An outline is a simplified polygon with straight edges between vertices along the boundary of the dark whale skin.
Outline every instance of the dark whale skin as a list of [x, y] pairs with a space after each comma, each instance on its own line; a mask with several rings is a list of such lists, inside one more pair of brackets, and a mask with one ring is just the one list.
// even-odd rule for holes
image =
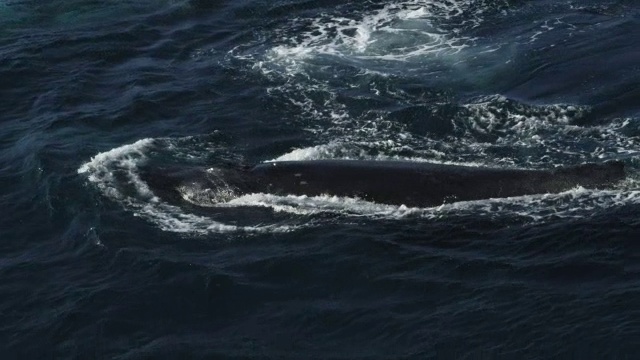
[[355, 197], [379, 203], [417, 207], [437, 206], [447, 202], [475, 200], [561, 192], [578, 186], [601, 189], [609, 188], [625, 177], [624, 162], [610, 161], [599, 164], [593, 163], [543, 170], [483, 167], [404, 161], [334, 160], [310, 160], [306, 161], [281, 161], [261, 163], [251, 168], [241, 167], [215, 168], [215, 176], [206, 168], [165, 168], [147, 169], [140, 174], [156, 195], [174, 202], [181, 200], [176, 189], [181, 186], [197, 186], [201, 188], [214, 188], [223, 183], [237, 195], [262, 192], [279, 195], [303, 195], [312, 196], [325, 195]]
[[353, 196], [380, 203], [414, 206], [437, 206], [444, 202], [463, 201], [537, 194], [562, 192], [578, 186], [589, 188], [606, 188], [625, 177], [623, 162], [612, 161], [601, 164], [586, 164], [549, 170], [540, 170], [493, 168], [401, 161], [320, 160], [316, 161], [291, 161], [264, 163], [257, 165], [249, 171], [250, 175], [256, 177], [266, 188], [265, 192], [277, 194], [316, 195], [326, 194], [340, 196]]

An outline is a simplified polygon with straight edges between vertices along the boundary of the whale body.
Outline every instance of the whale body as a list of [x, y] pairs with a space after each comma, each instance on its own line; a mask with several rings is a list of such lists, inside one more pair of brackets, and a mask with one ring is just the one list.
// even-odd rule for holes
[[544, 170], [483, 167], [403, 161], [333, 160], [312, 160], [308, 161], [279, 161], [262, 163], [252, 167], [183, 168], [166, 168], [146, 169], [141, 176], [157, 196], [173, 202], [183, 201], [184, 194], [180, 189], [193, 188], [209, 191], [214, 201], [224, 202], [234, 197], [252, 193], [266, 193], [280, 195], [303, 195], [312, 196], [325, 195], [355, 197], [379, 203], [420, 207], [438, 206], [443, 203], [561, 192], [579, 186], [587, 188], [608, 188], [625, 177], [624, 162], [610, 161], [599, 164], [592, 163]]

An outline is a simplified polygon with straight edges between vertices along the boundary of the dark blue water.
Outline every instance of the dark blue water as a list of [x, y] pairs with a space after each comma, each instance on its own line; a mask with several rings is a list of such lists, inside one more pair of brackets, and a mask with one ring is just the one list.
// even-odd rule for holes
[[[549, 358], [634, 359], [640, 351], [640, 5], [637, 1], [477, 0], [264, 1], [150, 0], [101, 2], [85, 0], [0, 0], [0, 351], [4, 359], [47, 358], [355, 358], [528, 359]], [[179, 206], [161, 201], [140, 177], [141, 166], [209, 166], [230, 162], [248, 164], [269, 160], [347, 159], [393, 159], [541, 169], [614, 159], [626, 162], [627, 179], [610, 190], [573, 189], [563, 193], [445, 204], [435, 208], [410, 208], [337, 197], [303, 197], [250, 194], [216, 202], [208, 189], [180, 188], [185, 202]]]

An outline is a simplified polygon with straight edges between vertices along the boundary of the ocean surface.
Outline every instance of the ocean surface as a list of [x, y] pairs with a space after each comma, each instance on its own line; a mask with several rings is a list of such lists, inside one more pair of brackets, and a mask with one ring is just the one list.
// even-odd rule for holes
[[[0, 358], [5, 359], [185, 359], [189, 358], [366, 359], [637, 359], [640, 355], [640, 3], [636, 0], [565, 1], [555, 0], [236, 0], [0, 0]], [[213, 202], [208, 189], [183, 188], [183, 204], [168, 203], [156, 196], [140, 175], [142, 167], [253, 164], [271, 160], [313, 160], [318, 159], [396, 160], [536, 169], [612, 160], [625, 162], [627, 179], [607, 190], [573, 189], [560, 193], [466, 202], [448, 202], [432, 209], [385, 205], [355, 198], [286, 196], [258, 192]]]

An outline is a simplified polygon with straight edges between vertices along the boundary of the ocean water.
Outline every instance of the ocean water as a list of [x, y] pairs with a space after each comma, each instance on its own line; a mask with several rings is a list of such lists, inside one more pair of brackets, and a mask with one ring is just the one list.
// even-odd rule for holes
[[[370, 0], [366, 1], [302, 0], [113, 0], [0, 0], [0, 353], [3, 359], [275, 358], [438, 359], [635, 359], [640, 351], [640, 5], [633, 0], [569, 1], [547, 0]], [[251, 164], [272, 160], [313, 160], [318, 159], [398, 160], [542, 169], [587, 162], [624, 161], [628, 177], [610, 190], [573, 189], [562, 193], [444, 204], [430, 209], [372, 203], [357, 198], [286, 196], [258, 193], [213, 202], [210, 189], [182, 188], [183, 204], [171, 204], [158, 197], [140, 175], [143, 167]]]

